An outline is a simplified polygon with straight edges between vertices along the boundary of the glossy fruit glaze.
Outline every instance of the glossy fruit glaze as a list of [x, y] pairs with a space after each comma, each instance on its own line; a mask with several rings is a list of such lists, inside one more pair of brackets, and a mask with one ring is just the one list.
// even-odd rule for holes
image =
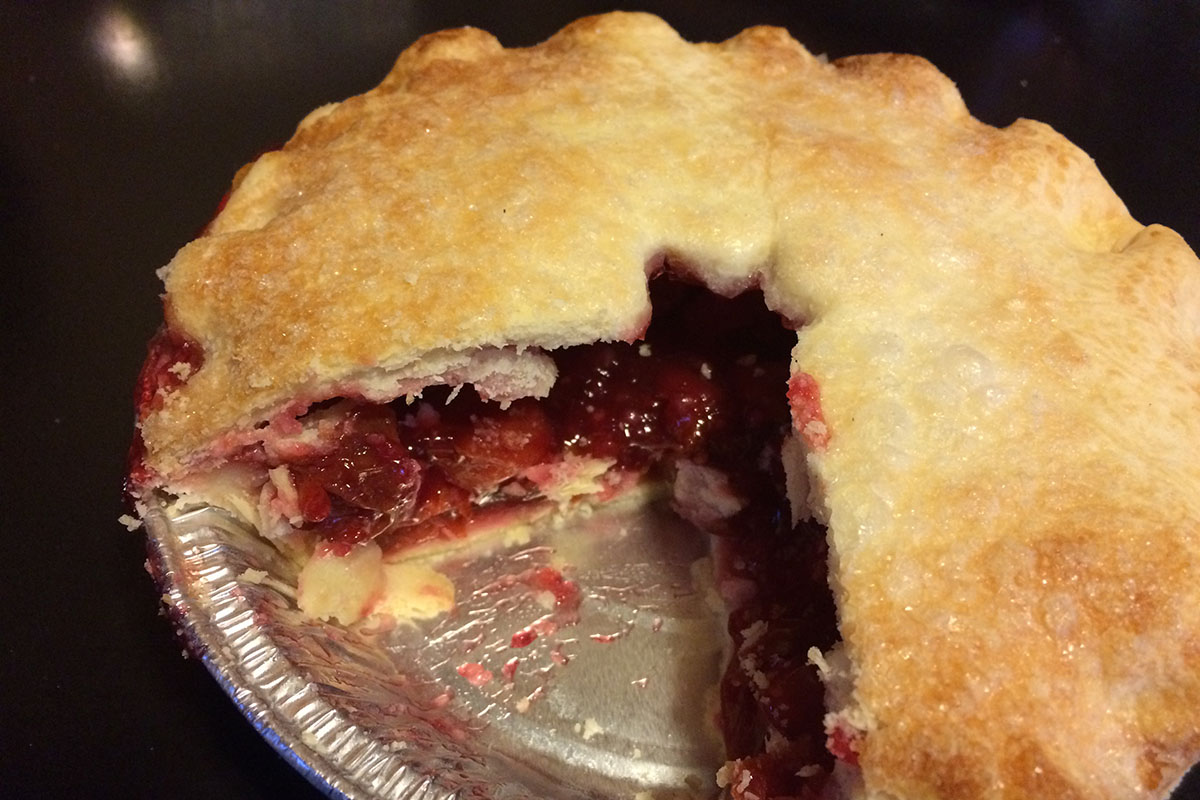
[[726, 300], [691, 285], [660, 279], [653, 282], [654, 317], [642, 343], [598, 343], [553, 353], [560, 374], [548, 398], [518, 400], [506, 407], [481, 401], [469, 386], [452, 394], [446, 387], [430, 389], [416, 404], [356, 405], [349, 410], [336, 447], [321, 456], [289, 463], [307, 529], [325, 539], [353, 542], [373, 538], [392, 551], [436, 539], [463, 536], [481, 515], [500, 506], [539, 500], [537, 468], [573, 456], [614, 461], [619, 474], [669, 471], [677, 458], [703, 464], [728, 474], [734, 492], [745, 500], [743, 512], [709, 526], [713, 534], [732, 535], [777, 525], [787, 513], [777, 447], [790, 422], [786, 396], [789, 345], [795, 338], [764, 308], [757, 292]]

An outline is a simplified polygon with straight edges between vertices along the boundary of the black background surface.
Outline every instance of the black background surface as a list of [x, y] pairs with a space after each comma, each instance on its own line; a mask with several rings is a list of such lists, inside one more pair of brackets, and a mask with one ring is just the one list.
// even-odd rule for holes
[[622, 6], [657, 11], [690, 40], [721, 40], [756, 22], [784, 25], [813, 51], [835, 56], [887, 50], [924, 54], [955, 80], [976, 117], [1001, 126], [1022, 115], [1049, 122], [1090, 153], [1139, 221], [1167, 223], [1197, 247], [1200, 235], [1200, 4], [1164, 2], [847, 2], [443, 3], [281, 3], [217, 0], [205, 3], [101, 3], [64, 5], [6, 2], [0, 5], [0, 247], [4, 268], [0, 307], [3, 336], [3, 544], [0, 571], [0, 795], [11, 797], [314, 797], [319, 795], [257, 735], [196, 660], [184, 659], [145, 571], [142, 539], [118, 524], [125, 453], [132, 430], [131, 394], [134, 378], [161, 313], [154, 271], [203, 226], [239, 166], [286, 138], [308, 109], [370, 88], [384, 75], [401, 49], [425, 32], [466, 23], [489, 29], [508, 45], [534, 44], [577, 16]]

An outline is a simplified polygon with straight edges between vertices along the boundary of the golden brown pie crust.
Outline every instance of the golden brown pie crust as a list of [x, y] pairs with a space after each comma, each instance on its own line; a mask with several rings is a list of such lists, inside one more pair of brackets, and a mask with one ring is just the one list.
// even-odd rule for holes
[[1135, 223], [1087, 156], [1045, 125], [1024, 120], [999, 130], [970, 118], [952, 83], [921, 58], [879, 54], [823, 63], [779, 29], [755, 28], [721, 44], [690, 44], [652, 15], [612, 14], [578, 21], [538, 47], [506, 50], [483, 31], [466, 29], [427, 36], [404, 53], [378, 89], [311, 113], [288, 144], [242, 171], [227, 205], [205, 236], [183, 248], [164, 272], [169, 324], [201, 345], [205, 364], [140, 422], [152, 485], [168, 484], [255, 437], [254, 425], [324, 398], [353, 392], [385, 398], [441, 382], [477, 381], [496, 397], [544, 393], [553, 377], [537, 349], [636, 337], [648, 319], [646, 267], [664, 255], [719, 292], [760, 285], [771, 308], [802, 327], [792, 370], [815, 378], [829, 441], [802, 454], [814, 479], [813, 512], [829, 524], [834, 582], [852, 685], [840, 712], [862, 730], [860, 796], [884, 798], [1122, 798], [1162, 796], [1200, 752], [1200, 265], [1172, 230]]

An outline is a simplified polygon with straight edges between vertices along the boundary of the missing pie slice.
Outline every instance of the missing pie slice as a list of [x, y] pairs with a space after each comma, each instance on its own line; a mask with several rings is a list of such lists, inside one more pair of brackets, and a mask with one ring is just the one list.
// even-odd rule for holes
[[[723, 543], [735, 658], [723, 688], [723, 724], [731, 759], [720, 775], [733, 797], [844, 795], [874, 798], [1163, 798], [1200, 752], [1200, 262], [1176, 233], [1134, 221], [1085, 155], [1044, 125], [1023, 120], [998, 130], [970, 118], [951, 82], [919, 58], [884, 54], [823, 63], [778, 29], [753, 28], [722, 44], [686, 44], [662, 20], [634, 13], [582, 19], [537, 48], [505, 50], [488, 33], [467, 29], [427, 36], [404, 53], [379, 88], [308, 115], [291, 141], [243, 170], [217, 219], [164, 269], [166, 318], [140, 377], [131, 492], [226, 506], [282, 546], [312, 552], [306, 572], [314, 581], [351, 563], [572, 504], [605, 502], [647, 478], [668, 483], [678, 512]], [[313, 613], [347, 622], [372, 609], [374, 588], [352, 582], [346, 595], [307, 593]]]

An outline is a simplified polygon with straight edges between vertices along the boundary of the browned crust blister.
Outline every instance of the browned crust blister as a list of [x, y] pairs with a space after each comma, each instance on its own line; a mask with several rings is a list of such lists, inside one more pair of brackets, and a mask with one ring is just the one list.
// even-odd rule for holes
[[1023, 120], [999, 131], [971, 119], [950, 81], [918, 58], [883, 54], [822, 63], [779, 29], [755, 28], [721, 44], [688, 45], [656, 17], [616, 14], [581, 20], [538, 47], [509, 51], [477, 29], [435, 33], [407, 50], [378, 89], [310, 114], [289, 144], [247, 169], [209, 234], [181, 250], [165, 274], [172, 325], [203, 346], [205, 365], [142, 421], [149, 468], [167, 485], [293, 402], [361, 390], [378, 395], [481, 374], [460, 362], [484, 347], [514, 354], [491, 368], [513, 395], [545, 388], [519, 375], [540, 348], [635, 337], [647, 322], [646, 264], [665, 253], [720, 292], [760, 284], [773, 310], [802, 322], [793, 364], [819, 384], [829, 446], [808, 456], [816, 513], [830, 524], [834, 581], [853, 684], [842, 715], [865, 731], [860, 744], [864, 796], [907, 798], [1159, 797], [1200, 752], [1200, 349], [1200, 264], [1176, 233], [1135, 223], [1086, 155], [1044, 125]]

